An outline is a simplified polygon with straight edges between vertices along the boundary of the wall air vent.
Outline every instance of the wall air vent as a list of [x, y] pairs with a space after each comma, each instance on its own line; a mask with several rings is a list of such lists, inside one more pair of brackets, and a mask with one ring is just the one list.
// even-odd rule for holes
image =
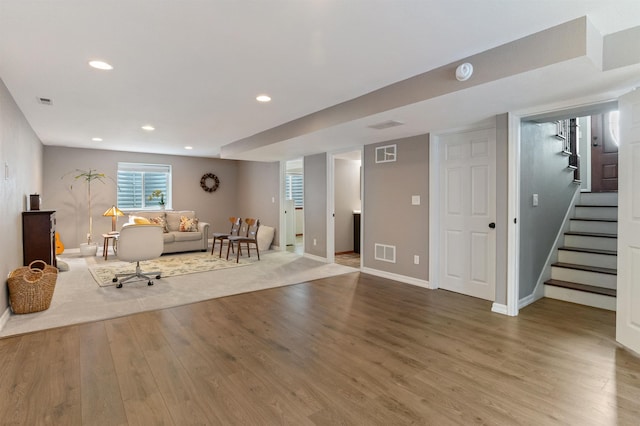
[[374, 124], [367, 127], [375, 129], [377, 130], [381, 130], [389, 128], [403, 125], [404, 123], [399, 121], [393, 120], [389, 120], [384, 122]]
[[375, 259], [392, 263], [396, 263], [396, 247], [394, 246], [375, 243], [375, 247], [374, 254]]
[[384, 146], [376, 147], [375, 154], [375, 163], [395, 162], [397, 158], [396, 153], [397, 146], [394, 144], [392, 145], [388, 145]]
[[38, 102], [44, 105], [52, 106], [53, 102], [51, 98], [38, 97]]

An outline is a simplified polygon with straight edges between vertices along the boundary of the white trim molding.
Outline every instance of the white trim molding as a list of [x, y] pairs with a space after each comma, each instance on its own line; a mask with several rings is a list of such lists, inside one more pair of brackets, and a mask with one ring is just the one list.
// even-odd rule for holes
[[2, 331], [7, 323], [10, 317], [11, 313], [10, 307], [8, 306], [0, 316], [0, 331]]
[[513, 316], [517, 316], [519, 310], [518, 306], [519, 290], [519, 238], [520, 226], [519, 221], [520, 217], [520, 138], [521, 116], [509, 113], [508, 118], [508, 173], [507, 238], [507, 294], [506, 315]]
[[508, 310], [507, 305], [494, 302], [491, 309], [492, 312], [504, 315], [508, 315]]
[[325, 263], [334, 263], [329, 261], [327, 258], [311, 254], [307, 253], [305, 253], [304, 252], [303, 257], [306, 258], [320, 262]]
[[535, 293], [535, 292], [521, 299], [519, 299], [518, 304], [518, 309], [521, 309], [529, 305], [542, 298], [544, 296], [541, 296], [537, 297]]
[[366, 267], [362, 267], [361, 272], [380, 277], [385, 278], [392, 280], [425, 288], [432, 289], [428, 281], [412, 277], [379, 270]]

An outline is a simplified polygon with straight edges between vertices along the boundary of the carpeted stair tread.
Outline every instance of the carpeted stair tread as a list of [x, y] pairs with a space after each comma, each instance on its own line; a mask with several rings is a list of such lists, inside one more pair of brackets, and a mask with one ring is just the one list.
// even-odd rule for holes
[[607, 296], [616, 297], [617, 293], [616, 289], [612, 289], [589, 285], [566, 281], [553, 279], [548, 279], [550, 280], [545, 281], [545, 285], [549, 285], [564, 288], [575, 290], [582, 291], [590, 293], [603, 295]]

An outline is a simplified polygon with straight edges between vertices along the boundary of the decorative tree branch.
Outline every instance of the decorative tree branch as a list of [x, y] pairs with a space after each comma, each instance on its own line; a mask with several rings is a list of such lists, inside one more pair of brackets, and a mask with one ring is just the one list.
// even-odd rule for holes
[[92, 240], [92, 219], [91, 196], [91, 187], [93, 182], [97, 181], [104, 184], [106, 179], [108, 179], [115, 183], [115, 181], [110, 177], [93, 169], [83, 170], [79, 168], [64, 175], [63, 178], [71, 174], [74, 174], [74, 180], [85, 182], [87, 187], [88, 201], [89, 227], [87, 235], [87, 244], [91, 244]]

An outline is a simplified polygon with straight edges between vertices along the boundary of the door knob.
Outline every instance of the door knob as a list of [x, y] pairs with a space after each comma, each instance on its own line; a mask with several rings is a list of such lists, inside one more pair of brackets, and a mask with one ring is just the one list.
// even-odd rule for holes
[[488, 226], [490, 227], [488, 228], [495, 229], [496, 225], [494, 222], [491, 222]]

